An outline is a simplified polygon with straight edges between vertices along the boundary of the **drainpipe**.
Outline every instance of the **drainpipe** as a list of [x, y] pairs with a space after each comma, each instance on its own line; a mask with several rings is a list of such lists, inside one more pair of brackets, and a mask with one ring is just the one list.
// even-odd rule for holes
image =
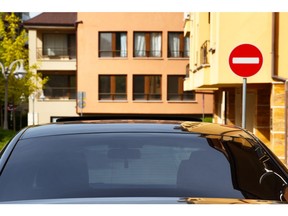
[[287, 145], [288, 139], [287, 140], [288, 133], [287, 129], [288, 130], [287, 126], [288, 122], [287, 118], [288, 112], [287, 113], [288, 105], [288, 97], [287, 99], [288, 91], [288, 79], [278, 76], [278, 75], [275, 69], [275, 62], [276, 48], [276, 43], [275, 39], [278, 28], [278, 26], [276, 30], [276, 26], [278, 23], [278, 12], [272, 12], [272, 46], [271, 65], [271, 76], [273, 80], [278, 81], [285, 83], [285, 114], [284, 118], [285, 118], [284, 122], [285, 126], [284, 125], [285, 134], [284, 132], [285, 138], [285, 163], [287, 167], [288, 165], [288, 157], [287, 153], [288, 149]]
[[275, 19], [278, 19], [278, 12], [272, 12], [272, 45], [271, 66], [271, 76], [273, 80], [283, 82], [285, 83], [287, 79], [288, 78], [285, 78], [278, 76], [275, 70], [275, 64], [276, 46], [276, 40], [275, 42], [276, 33], [277, 29], [276, 28], [277, 20]]
[[[79, 21], [75, 21], [74, 25], [76, 32], [76, 98], [77, 96], [76, 101], [76, 114], [78, 114], [79, 116], [78, 109], [78, 105], [79, 101], [78, 94], [78, 26], [79, 24], [83, 24], [83, 21], [81, 20]], [[82, 115], [82, 109], [81, 111], [81, 117]]]

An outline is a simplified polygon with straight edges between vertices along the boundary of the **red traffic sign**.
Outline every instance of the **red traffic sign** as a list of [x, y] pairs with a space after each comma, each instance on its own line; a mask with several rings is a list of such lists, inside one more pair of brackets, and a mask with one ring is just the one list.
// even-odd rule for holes
[[229, 64], [232, 71], [237, 75], [243, 77], [249, 77], [254, 75], [261, 69], [263, 61], [263, 57], [261, 52], [256, 46], [249, 44], [243, 44], [234, 48], [230, 54], [229, 59]]

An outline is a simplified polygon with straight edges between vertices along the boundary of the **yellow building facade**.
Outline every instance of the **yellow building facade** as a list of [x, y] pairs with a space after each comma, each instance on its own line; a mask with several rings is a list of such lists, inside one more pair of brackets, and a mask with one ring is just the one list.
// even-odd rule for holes
[[287, 118], [285, 100], [285, 83], [288, 77], [287, 71], [288, 63], [288, 44], [286, 41], [288, 34], [288, 13], [256, 12], [257, 13], [245, 12], [197, 12], [195, 13], [186, 13], [186, 20], [184, 28], [185, 34], [190, 37], [190, 60], [189, 75], [184, 82], [184, 90], [211, 89], [214, 91], [214, 121], [220, 123], [242, 125], [242, 97], [243, 77], [236, 75], [231, 69], [229, 65], [229, 57], [233, 49], [242, 44], [250, 44], [255, 46], [261, 51], [263, 58], [263, 63], [259, 72], [252, 76], [247, 78], [246, 109], [246, 129], [252, 132], [256, 135], [272, 149], [279, 157], [287, 162], [287, 128], [285, 119]]

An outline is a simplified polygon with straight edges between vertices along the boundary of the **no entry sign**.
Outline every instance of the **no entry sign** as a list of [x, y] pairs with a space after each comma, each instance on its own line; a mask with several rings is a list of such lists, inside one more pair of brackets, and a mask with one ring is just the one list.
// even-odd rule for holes
[[254, 45], [248, 44], [241, 44], [233, 49], [229, 57], [229, 64], [232, 71], [239, 76], [244, 77], [249, 77], [254, 75], [259, 71], [262, 66], [263, 61], [263, 57], [260, 50], [256, 47]]

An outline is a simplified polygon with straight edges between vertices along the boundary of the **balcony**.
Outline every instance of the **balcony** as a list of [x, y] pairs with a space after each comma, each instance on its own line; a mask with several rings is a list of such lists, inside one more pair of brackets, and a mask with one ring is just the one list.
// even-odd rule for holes
[[200, 65], [205, 65], [209, 64], [209, 58], [207, 57], [209, 57], [208, 53], [209, 55], [210, 41], [208, 40], [206, 40], [202, 45], [200, 48]]
[[209, 56], [210, 42], [211, 41], [207, 40], [201, 45], [200, 50], [200, 57], [199, 66], [194, 68], [190, 68], [193, 70], [191, 72], [187, 67], [186, 70], [186, 77], [184, 81], [184, 89], [185, 91], [190, 90], [194, 90], [200, 88], [209, 88], [210, 82], [210, 67]]
[[44, 89], [43, 89], [45, 97], [45, 99], [64, 100], [76, 99], [76, 88], [74, 87], [48, 87]]
[[74, 48], [44, 48], [46, 49], [41, 48], [37, 48], [37, 59], [44, 59], [48, 60], [51, 59], [56, 60], [54, 59], [65, 60], [75, 60], [76, 58], [76, 49]]

